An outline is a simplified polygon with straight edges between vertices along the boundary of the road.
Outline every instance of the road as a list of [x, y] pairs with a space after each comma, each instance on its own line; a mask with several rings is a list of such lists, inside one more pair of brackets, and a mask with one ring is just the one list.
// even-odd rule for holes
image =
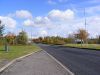
[[83, 49], [69, 48], [63, 46], [59, 46], [47, 45], [40, 44], [39, 46], [43, 49], [47, 51], [47, 52], [53, 56], [64, 65], [76, 75], [100, 75], [100, 51], [90, 50]]
[[1, 75], [71, 75], [70, 72], [69, 72], [60, 65], [48, 55], [46, 51], [39, 51], [41, 52], [34, 53], [31, 55], [22, 59], [18, 60], [11, 65], [5, 70], [1, 73], [0, 74]]

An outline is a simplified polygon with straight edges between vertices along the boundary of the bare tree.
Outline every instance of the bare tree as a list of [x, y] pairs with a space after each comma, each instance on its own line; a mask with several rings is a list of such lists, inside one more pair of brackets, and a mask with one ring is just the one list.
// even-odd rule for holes
[[80, 40], [85, 42], [86, 43], [87, 43], [87, 39], [89, 34], [88, 33], [87, 31], [83, 29], [79, 29], [77, 33], [76, 35], [75, 33], [75, 37], [78, 39], [80, 39]]

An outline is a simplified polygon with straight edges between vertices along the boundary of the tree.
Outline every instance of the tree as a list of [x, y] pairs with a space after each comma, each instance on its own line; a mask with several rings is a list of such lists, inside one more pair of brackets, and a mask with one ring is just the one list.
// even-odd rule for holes
[[77, 33], [75, 34], [75, 38], [80, 39], [80, 40], [85, 42], [86, 43], [87, 43], [87, 39], [89, 34], [88, 33], [87, 31], [83, 29], [79, 29]]
[[67, 38], [66, 38], [63, 40], [67, 43], [74, 43], [74, 38], [73, 34], [69, 34]]
[[4, 36], [3, 35], [4, 25], [2, 25], [1, 19], [0, 21], [0, 37]]
[[5, 37], [7, 41], [7, 43], [11, 44], [15, 44], [15, 41], [16, 35], [10, 32], [5, 36]]
[[21, 31], [18, 35], [16, 39], [16, 40], [18, 44], [23, 44], [23, 45], [27, 44], [28, 40], [28, 37], [26, 32], [25, 31]]
[[3, 34], [4, 29], [4, 25], [2, 25], [1, 19], [0, 21], [0, 44], [2, 45], [4, 43]]
[[100, 36], [99, 34], [98, 43], [99, 45], [100, 43]]

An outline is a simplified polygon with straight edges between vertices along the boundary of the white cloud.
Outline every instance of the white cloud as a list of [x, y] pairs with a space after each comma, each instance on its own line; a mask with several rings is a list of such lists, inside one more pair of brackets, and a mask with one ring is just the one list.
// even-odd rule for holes
[[95, 6], [86, 8], [86, 12], [89, 14], [92, 14], [93, 15], [98, 13], [96, 12], [100, 12], [100, 5]]
[[51, 24], [51, 21], [47, 18], [49, 17], [43, 17], [39, 16], [33, 19], [29, 19], [24, 21], [23, 25], [28, 26], [41, 27], [47, 26]]
[[23, 23], [23, 25], [28, 26], [33, 26], [34, 24], [34, 22], [32, 20], [28, 19], [29, 20], [25, 20]]
[[96, 35], [100, 35], [100, 15], [98, 16], [92, 16], [87, 18], [87, 29], [92, 37], [95, 37]]
[[15, 11], [17, 12], [15, 13], [17, 17], [22, 18], [32, 18], [32, 16], [31, 12], [30, 12], [26, 10], [17, 10], [19, 11]]
[[[25, 17], [23, 17], [23, 18], [27, 18], [26, 19], [23, 23], [23, 25], [27, 26], [31, 26], [33, 27], [35, 32], [34, 32], [33, 36], [34, 35], [33, 37], [44, 36], [53, 36], [57, 35], [66, 37], [69, 33], [73, 33], [74, 32], [80, 28], [85, 28], [84, 21], [84, 17], [75, 16], [75, 12], [73, 10], [69, 9], [63, 11], [61, 10], [52, 10], [49, 12], [48, 12], [46, 16], [38, 16], [34, 18], [30, 18], [29, 16]], [[92, 16], [88, 16], [86, 17], [87, 19], [87, 29], [90, 34], [90, 36], [95, 37], [93, 36], [100, 35], [100, 15], [95, 15], [93, 14]], [[8, 28], [8, 26], [10, 27], [14, 27], [16, 26], [16, 22], [13, 18], [9, 17], [4, 17], [0, 16], [0, 19], [4, 21], [5, 24]], [[99, 7], [92, 8], [91, 6], [91, 11], [95, 10], [93, 9], [97, 10], [98, 8]], [[22, 17], [21, 15], [21, 19]]]
[[[68, 25], [72, 24], [71, 25], [73, 24], [69, 22], [73, 22], [74, 18], [74, 12], [71, 10], [69, 9], [64, 11], [58, 10], [53, 10], [49, 12], [47, 16], [42, 17], [40, 16], [36, 17], [32, 20], [28, 20], [24, 21], [24, 25], [28, 26], [32, 25], [31, 26], [37, 27], [40, 29], [37, 31], [40, 31], [38, 35], [51, 35], [49, 36], [54, 35], [52, 36], [58, 35], [62, 35], [63, 33], [64, 37], [66, 33], [66, 36], [68, 31], [69, 31], [70, 26]], [[58, 22], [58, 19], [60, 24], [56, 23], [57, 20]], [[42, 27], [43, 30], [41, 30]], [[48, 30], [48, 34], [47, 32]]]
[[47, 31], [43, 30], [41, 32], [40, 30], [40, 35], [43, 36], [47, 36], [48, 32], [47, 34]]
[[17, 23], [16, 20], [13, 19], [13, 18], [5, 16], [0, 16], [0, 19], [4, 25], [8, 27], [13, 28], [15, 27]]
[[35, 25], [40, 26], [45, 26], [50, 24], [50, 19], [47, 17], [42, 17], [38, 16], [40, 17], [36, 17], [34, 20]]
[[[24, 20], [24, 25], [29, 26], [33, 26], [33, 28], [37, 28], [39, 30], [35, 31], [38, 33], [34, 33], [34, 35], [37, 34], [36, 36], [52, 36], [57, 35], [66, 37], [69, 33], [72, 33], [76, 31], [80, 28], [85, 28], [84, 21], [84, 17], [81, 17], [75, 16], [75, 14], [72, 10], [68, 9], [64, 11], [58, 10], [52, 10], [49, 12], [48, 12], [47, 16], [42, 17], [42, 16], [35, 17], [34, 19], [29, 19], [25, 21]], [[100, 34], [100, 15], [97, 16], [95, 15], [91, 16], [87, 16], [87, 29], [90, 34], [90, 36], [95, 37], [95, 36]]]
[[51, 19], [56, 20], [60, 20], [64, 21], [73, 19], [74, 17], [74, 12], [72, 10], [68, 9], [64, 11], [58, 10], [53, 10], [49, 12], [48, 17]]

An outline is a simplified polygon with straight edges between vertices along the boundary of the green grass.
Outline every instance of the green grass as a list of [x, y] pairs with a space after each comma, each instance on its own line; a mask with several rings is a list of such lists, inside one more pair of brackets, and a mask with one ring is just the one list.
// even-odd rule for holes
[[19, 57], [30, 53], [32, 52], [39, 51], [41, 49], [39, 47], [35, 45], [30, 45], [32, 46], [28, 45], [24, 45], [26, 46], [9, 46], [9, 51], [8, 52], [4, 51], [4, 46], [0, 46], [0, 60], [4, 59], [5, 60], [11, 60]]
[[67, 44], [64, 46], [74, 47], [83, 48], [87, 48], [100, 50], [100, 45], [98, 44], [81, 44], [83, 45], [79, 44]]

